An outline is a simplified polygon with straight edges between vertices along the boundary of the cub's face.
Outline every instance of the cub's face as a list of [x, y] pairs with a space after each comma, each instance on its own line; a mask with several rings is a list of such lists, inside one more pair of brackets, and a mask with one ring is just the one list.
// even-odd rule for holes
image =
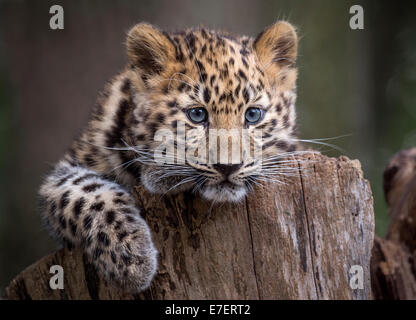
[[193, 189], [207, 199], [217, 201], [238, 201], [244, 196], [253, 183], [268, 179], [282, 167], [278, 160], [281, 155], [295, 150], [295, 92], [296, 70], [294, 66], [297, 49], [297, 39], [294, 30], [288, 23], [278, 22], [261, 33], [255, 40], [248, 38], [233, 38], [227, 35], [201, 29], [168, 35], [147, 24], [139, 24], [130, 31], [127, 42], [128, 53], [132, 68], [130, 73], [132, 79], [134, 108], [131, 132], [131, 142], [135, 147], [139, 160], [142, 164], [141, 179], [148, 191], [164, 193]]

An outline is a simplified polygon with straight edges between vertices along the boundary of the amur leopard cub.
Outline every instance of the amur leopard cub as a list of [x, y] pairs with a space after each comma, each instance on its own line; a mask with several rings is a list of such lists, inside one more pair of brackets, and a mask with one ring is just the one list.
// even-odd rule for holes
[[[151, 233], [128, 191], [130, 186], [140, 183], [152, 193], [166, 193], [193, 190], [206, 199], [214, 201], [238, 201], [244, 198], [252, 183], [267, 177], [274, 159], [296, 150], [295, 107], [297, 38], [294, 28], [286, 22], [278, 22], [262, 31], [255, 39], [247, 37], [234, 37], [228, 34], [200, 28], [176, 33], [166, 33], [146, 23], [138, 24], [129, 31], [127, 38], [128, 67], [111, 81], [99, 98], [87, 127], [39, 188], [43, 207], [42, 216], [55, 237], [68, 246], [82, 248], [104, 278], [137, 292], [148, 287], [157, 269], [157, 251], [152, 241]], [[208, 138], [208, 129], [244, 129], [250, 134], [261, 129], [262, 158], [248, 161], [244, 158], [238, 163], [183, 161], [179, 164], [158, 162], [153, 153], [161, 142], [154, 135], [161, 130], [179, 131], [179, 123], [185, 131], [192, 131], [193, 135], [184, 142], [186, 151]], [[252, 139], [250, 149], [259, 141]], [[164, 152], [168, 159], [172, 153]]]

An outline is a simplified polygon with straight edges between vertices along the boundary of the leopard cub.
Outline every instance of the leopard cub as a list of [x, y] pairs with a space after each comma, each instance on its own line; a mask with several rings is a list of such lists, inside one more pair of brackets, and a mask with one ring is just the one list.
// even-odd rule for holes
[[[173, 33], [166, 33], [146, 23], [137, 24], [127, 35], [127, 53], [130, 64], [107, 85], [92, 113], [91, 119], [84, 131], [46, 178], [39, 191], [43, 205], [42, 216], [51, 233], [66, 246], [82, 248], [104, 278], [135, 292], [147, 289], [157, 270], [157, 250], [152, 241], [151, 232], [129, 192], [130, 186], [140, 184], [153, 193], [168, 193], [193, 190], [209, 201], [239, 201], [244, 199], [252, 184], [270, 175], [271, 165], [278, 157], [296, 151], [296, 122], [295, 118], [297, 37], [294, 29], [288, 22], [277, 22], [260, 33], [256, 38], [232, 36], [226, 33], [199, 28]], [[261, 143], [254, 138], [251, 147], [260, 146], [263, 156], [259, 159], [242, 158], [238, 163], [191, 161], [167, 163], [157, 162], [153, 155], [161, 142], [154, 135], [160, 130], [176, 131], [181, 123], [192, 136], [185, 141], [185, 149], [189, 150], [207, 140], [210, 129], [244, 130], [253, 136], [256, 130], [261, 132]], [[175, 153], [168, 156], [178, 157]]]

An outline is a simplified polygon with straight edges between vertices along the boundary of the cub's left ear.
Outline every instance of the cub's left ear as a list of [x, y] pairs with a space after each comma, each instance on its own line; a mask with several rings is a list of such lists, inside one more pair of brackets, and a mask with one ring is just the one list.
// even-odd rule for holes
[[280, 21], [267, 28], [257, 36], [253, 44], [255, 50], [260, 63], [270, 83], [274, 86], [278, 86], [284, 90], [287, 89], [292, 89], [295, 85], [297, 75], [297, 71], [295, 68], [295, 63], [297, 55], [297, 51], [298, 41], [295, 29], [292, 25], [286, 22]]

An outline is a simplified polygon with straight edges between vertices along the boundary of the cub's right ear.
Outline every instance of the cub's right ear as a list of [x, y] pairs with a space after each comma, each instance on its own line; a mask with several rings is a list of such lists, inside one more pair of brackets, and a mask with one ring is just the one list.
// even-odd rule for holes
[[173, 61], [175, 54], [175, 48], [168, 35], [165, 34], [151, 25], [146, 23], [140, 23], [133, 27], [129, 32], [127, 38], [127, 52], [130, 63], [134, 66], [139, 68], [142, 72], [142, 74], [145, 78], [162, 73], [169, 61]]

